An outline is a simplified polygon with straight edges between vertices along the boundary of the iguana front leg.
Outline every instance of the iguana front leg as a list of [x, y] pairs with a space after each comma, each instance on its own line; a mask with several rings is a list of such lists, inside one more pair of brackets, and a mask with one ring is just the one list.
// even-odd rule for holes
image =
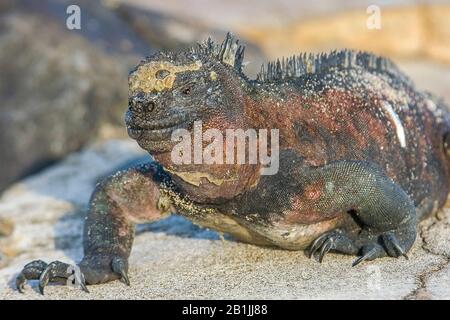
[[104, 181], [97, 186], [91, 198], [89, 212], [86, 218], [83, 237], [84, 249], [84, 257], [78, 265], [81, 273], [75, 275], [73, 267], [68, 264], [58, 261], [47, 264], [40, 260], [34, 261], [26, 265], [17, 278], [16, 282], [18, 290], [22, 292], [26, 280], [39, 280], [39, 288], [42, 294], [48, 282], [57, 282], [66, 281], [73, 278], [81, 287], [87, 291], [85, 284], [97, 284], [119, 279], [128, 284], [128, 260], [133, 242], [136, 223], [155, 221], [167, 215], [172, 209], [170, 201], [160, 193], [160, 184], [167, 178], [159, 165], [155, 163], [149, 163], [117, 173]]

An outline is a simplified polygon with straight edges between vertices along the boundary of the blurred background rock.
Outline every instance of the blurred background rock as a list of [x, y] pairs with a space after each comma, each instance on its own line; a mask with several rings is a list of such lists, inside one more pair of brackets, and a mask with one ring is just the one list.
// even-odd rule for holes
[[[196, 0], [186, 1], [164, 0], [77, 1], [73, 0], [1, 0], [0, 8], [0, 192], [13, 182], [35, 172], [93, 141], [126, 136], [122, 116], [127, 106], [127, 72], [144, 57], [157, 50], [187, 47], [210, 36], [221, 41], [226, 31], [232, 31], [247, 45], [246, 59], [250, 62], [245, 70], [251, 77], [255, 75], [263, 62], [277, 57], [295, 54], [303, 51], [320, 52], [344, 47], [371, 51], [391, 57], [415, 80], [419, 87], [430, 90], [450, 100], [450, 1], [423, 1], [399, 0], [390, 1], [356, 0], [333, 1], [257, 0], [246, 1]], [[81, 9], [81, 30], [69, 30], [66, 26], [66, 7], [76, 3]], [[370, 30], [365, 26], [369, 14], [365, 11], [369, 5], [378, 5], [381, 9], [381, 30]]]

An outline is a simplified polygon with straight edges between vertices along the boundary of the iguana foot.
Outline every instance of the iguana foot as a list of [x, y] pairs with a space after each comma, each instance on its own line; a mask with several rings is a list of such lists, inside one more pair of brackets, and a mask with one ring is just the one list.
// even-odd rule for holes
[[403, 256], [408, 259], [406, 254], [414, 242], [416, 235], [415, 230], [402, 231], [398, 230], [384, 232], [377, 235], [373, 235], [368, 231], [364, 231], [359, 235], [357, 239], [353, 239], [345, 234], [342, 230], [337, 229], [326, 233], [317, 238], [312, 244], [310, 248], [310, 258], [318, 252], [319, 262], [322, 262], [324, 255], [330, 251], [360, 256], [353, 262], [352, 266], [355, 266], [364, 261], [374, 260], [374, 259], [388, 256], [397, 258]]
[[107, 282], [115, 280], [119, 280], [129, 286], [130, 284], [128, 273], [128, 263], [127, 259], [119, 256], [99, 255], [93, 255], [91, 256], [85, 256], [79, 265], [80, 269], [83, 274], [87, 284], [93, 285]]
[[106, 255], [99, 255], [101, 256], [84, 257], [78, 266], [71, 265], [60, 261], [55, 261], [48, 264], [41, 260], [36, 260], [26, 265], [16, 279], [16, 285], [19, 292], [24, 293], [24, 285], [27, 280], [39, 280], [39, 292], [44, 295], [44, 290], [48, 283], [64, 283], [81, 287], [85, 292], [89, 292], [86, 285], [97, 284], [119, 279], [123, 282], [129, 285], [129, 279], [127, 274], [128, 268], [127, 260], [115, 256], [111, 257]]
[[23, 269], [16, 279], [16, 285], [19, 292], [24, 293], [24, 285], [27, 280], [39, 280], [39, 290], [41, 294], [44, 294], [44, 289], [48, 283], [70, 283], [74, 285], [77, 284], [88, 293], [82, 273], [77, 272], [77, 267], [60, 261], [55, 261], [48, 264], [41, 260], [36, 260], [25, 265]]

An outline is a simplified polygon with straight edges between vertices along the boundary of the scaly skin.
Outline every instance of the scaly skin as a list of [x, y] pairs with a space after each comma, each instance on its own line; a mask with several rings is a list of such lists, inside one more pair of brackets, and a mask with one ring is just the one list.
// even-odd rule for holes
[[[248, 80], [242, 72], [243, 49], [228, 35], [221, 47], [209, 41], [190, 52], [157, 54], [141, 62], [129, 75], [130, 97], [126, 120], [129, 135], [154, 157], [155, 162], [119, 173], [107, 179], [97, 187], [92, 197], [84, 235], [84, 258], [79, 264], [81, 272], [77, 278], [81, 284], [96, 284], [118, 279], [128, 284], [128, 262], [133, 240], [135, 224], [160, 219], [170, 212], [180, 214], [203, 226], [229, 233], [244, 242], [293, 250], [307, 249], [321, 261], [327, 252], [332, 251], [359, 256], [354, 264], [385, 256], [404, 257], [415, 241], [417, 222], [433, 213], [443, 205], [448, 193], [448, 167], [449, 117], [442, 102], [429, 94], [421, 92], [390, 61], [370, 54], [347, 51], [335, 52], [325, 56], [299, 56], [268, 65], [255, 80]], [[279, 172], [273, 175], [262, 175], [258, 164], [174, 164], [170, 154], [177, 142], [171, 140], [171, 133], [179, 127], [193, 131], [193, 122], [202, 120], [203, 132], [212, 127], [224, 133], [226, 129], [280, 129]], [[42, 292], [47, 282], [70, 278], [67, 264], [35, 261], [25, 267], [16, 282], [20, 291], [27, 279], [39, 279]]]

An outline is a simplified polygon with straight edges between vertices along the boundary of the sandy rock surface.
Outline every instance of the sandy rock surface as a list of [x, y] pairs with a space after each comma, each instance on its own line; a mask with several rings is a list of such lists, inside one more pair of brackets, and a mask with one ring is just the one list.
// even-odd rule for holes
[[89, 197], [98, 179], [121, 167], [146, 158], [133, 141], [112, 140], [72, 155], [62, 162], [13, 186], [0, 198], [0, 217], [12, 220], [16, 225], [12, 236], [0, 243], [2, 249], [17, 255], [10, 258], [6, 267], [0, 269], [0, 299], [185, 299], [228, 298], [309, 299], [362, 298], [373, 299], [450, 298], [450, 225], [450, 210], [444, 209], [436, 219], [430, 219], [421, 224], [420, 236], [410, 253], [410, 260], [385, 258], [353, 268], [351, 267], [352, 257], [329, 254], [322, 264], [307, 258], [305, 253], [263, 248], [236, 242], [227, 238], [223, 241], [216, 232], [197, 227], [181, 217], [173, 216], [152, 224], [139, 226], [130, 260], [131, 288], [119, 282], [90, 287], [90, 295], [72, 287], [56, 285], [47, 287], [45, 297], [38, 294], [37, 281], [32, 281], [27, 285], [25, 294], [19, 294], [14, 287], [14, 278], [24, 265], [35, 258], [50, 261], [57, 259], [69, 262], [78, 262], [82, 256], [81, 239], [83, 219]]

